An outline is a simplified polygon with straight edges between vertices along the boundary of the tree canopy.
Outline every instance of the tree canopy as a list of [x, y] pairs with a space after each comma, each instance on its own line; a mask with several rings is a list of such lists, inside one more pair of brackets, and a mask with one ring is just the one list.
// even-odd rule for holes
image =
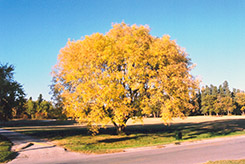
[[207, 114], [211, 115], [216, 114], [217, 116], [226, 114], [229, 115], [233, 114], [237, 115], [244, 114], [245, 104], [245, 99], [244, 92], [239, 89], [237, 89], [233, 88], [233, 91], [230, 91], [229, 86], [227, 81], [224, 81], [223, 85], [219, 85], [219, 87], [213, 85], [202, 87], [201, 91], [195, 96], [197, 100], [200, 104], [198, 108], [193, 112], [192, 111], [191, 115], [200, 115], [201, 113], [205, 115]]
[[14, 67], [15, 66], [6, 64], [7, 65], [0, 65], [0, 120], [7, 120], [12, 118], [13, 116], [13, 109], [15, 108], [19, 108], [20, 105], [23, 104], [25, 95], [21, 84], [14, 80]]
[[244, 115], [245, 105], [245, 93], [243, 92], [239, 92], [241, 93], [237, 93], [235, 97], [236, 101], [241, 108], [239, 109], [241, 110], [243, 115]]
[[61, 110], [54, 106], [52, 102], [50, 101], [44, 100], [42, 94], [39, 94], [39, 95], [36, 101], [33, 101], [31, 96], [25, 103], [24, 106], [24, 112], [28, 118], [33, 119], [48, 119], [50, 118], [63, 119], [64, 117]]
[[111, 122], [117, 129], [119, 133], [124, 130], [126, 123], [129, 118], [140, 118], [146, 114], [150, 114], [152, 110], [157, 108], [161, 110], [161, 117], [166, 123], [174, 116], [184, 117], [189, 111], [193, 107], [190, 101], [197, 87], [197, 83], [190, 73], [192, 66], [190, 59], [185, 51], [166, 35], [160, 38], [151, 35], [149, 27], [145, 26], [129, 25], [122, 23], [120, 24], [114, 24], [112, 29], [108, 33], [104, 34], [96, 33], [76, 41], [68, 41], [66, 46], [59, 51], [58, 62], [53, 71], [54, 83], [54, 88], [63, 101], [62, 101], [67, 113], [74, 118], [79, 118], [80, 121], [86, 121], [95, 132], [97, 131], [97, 124], [105, 125]]

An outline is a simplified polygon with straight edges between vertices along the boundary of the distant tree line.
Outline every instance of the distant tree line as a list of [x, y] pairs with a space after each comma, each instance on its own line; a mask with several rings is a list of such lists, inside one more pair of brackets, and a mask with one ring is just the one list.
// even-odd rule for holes
[[25, 103], [24, 106], [23, 106], [25, 110], [24, 109], [23, 116], [21, 116], [25, 118], [36, 119], [40, 119], [57, 118], [65, 118], [65, 116], [66, 115], [62, 114], [62, 110], [58, 110], [55, 105], [53, 105], [51, 101], [44, 100], [42, 96], [42, 94], [40, 94], [37, 100], [38, 101], [33, 101], [31, 96]]
[[[196, 94], [191, 101], [195, 108], [189, 110], [189, 113], [186, 115], [215, 115], [219, 116], [224, 115], [244, 115], [245, 113], [245, 92], [239, 89], [237, 89], [233, 88], [232, 92], [229, 88], [229, 85], [227, 81], [224, 81], [223, 84], [218, 86], [218, 87], [213, 85], [207, 86], [202, 87]], [[152, 112], [151, 116], [156, 117], [160, 117], [161, 115], [161, 111], [157, 108], [155, 108]]]
[[195, 110], [191, 112], [191, 115], [198, 115], [202, 114], [207, 115], [236, 115], [244, 114], [245, 104], [245, 94], [243, 91], [234, 88], [232, 91], [229, 88], [228, 82], [224, 80], [224, 83], [218, 87], [213, 85], [202, 87], [201, 91], [199, 91], [196, 95], [194, 102], [196, 106]]

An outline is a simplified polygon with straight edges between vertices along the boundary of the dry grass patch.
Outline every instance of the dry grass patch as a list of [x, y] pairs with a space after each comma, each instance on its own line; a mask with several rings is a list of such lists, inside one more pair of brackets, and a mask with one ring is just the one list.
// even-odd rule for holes
[[243, 160], [226, 160], [214, 161], [210, 161], [204, 164], [245, 164], [245, 159], [241, 159]]

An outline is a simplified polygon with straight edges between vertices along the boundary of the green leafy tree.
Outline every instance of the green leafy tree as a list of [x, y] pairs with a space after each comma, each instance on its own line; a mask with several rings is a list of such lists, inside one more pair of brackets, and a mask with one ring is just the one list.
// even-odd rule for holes
[[215, 96], [216, 98], [218, 95], [218, 88], [215, 86], [211, 85], [211, 94]]
[[52, 117], [63, 120], [66, 120], [68, 114], [67, 114], [65, 109], [64, 106], [63, 101], [64, 103], [63, 97], [61, 95], [60, 90], [58, 90], [55, 86], [56, 82], [54, 77], [53, 79], [53, 83], [50, 87], [51, 90], [50, 94], [52, 94], [52, 101], [54, 105], [53, 108], [52, 113]]
[[223, 85], [224, 95], [222, 99], [221, 100], [221, 101], [223, 105], [225, 111], [226, 109], [227, 115], [231, 115], [233, 111], [235, 108], [234, 100], [232, 98], [232, 93], [229, 88], [229, 85], [227, 81], [224, 81]]
[[32, 100], [32, 98], [31, 96], [27, 102], [26, 102], [25, 106], [26, 112], [30, 117], [32, 119], [36, 118], [35, 117], [35, 116], [37, 109], [36, 110], [37, 106], [36, 108], [37, 104]]
[[238, 90], [235, 88], [233, 88], [233, 90], [231, 94], [233, 98], [235, 98], [237, 93], [238, 93]]
[[223, 114], [224, 112], [224, 105], [222, 101], [223, 99], [224, 98], [220, 96], [220, 95], [218, 95], [215, 101], [214, 106], [214, 111], [218, 117], [219, 114]]
[[191, 100], [191, 104], [192, 103], [194, 108], [191, 110], [189, 115], [193, 116], [196, 115], [201, 115], [202, 113], [201, 109], [202, 105], [201, 104], [202, 100], [201, 102], [202, 96], [202, 94], [199, 88], [197, 92], [197, 94], [196, 92]]
[[220, 96], [218, 92], [218, 88], [215, 86], [211, 85], [211, 94], [213, 98], [213, 107], [212, 105], [213, 109], [213, 112], [215, 112], [217, 116], [218, 115], [221, 113], [222, 113], [222, 107], [220, 101], [221, 96]]
[[235, 106], [235, 109], [233, 110], [233, 114], [238, 115], [240, 115], [242, 113], [240, 105], [237, 103], [236, 96], [239, 92], [240, 94], [240, 90], [235, 88], [233, 88], [231, 95], [232, 98]]
[[228, 115], [232, 113], [235, 107], [231, 97], [231, 93], [228, 86], [228, 82], [226, 80], [223, 84], [223, 86], [221, 85], [219, 86], [219, 90], [216, 86], [210, 85], [210, 87], [206, 86], [206, 87], [207, 88], [203, 89], [202, 98], [202, 104], [201, 102], [202, 107], [201, 109], [203, 113], [204, 114], [209, 113], [209, 115], [212, 115], [213, 112], [217, 114], [216, 115], [222, 114], [226, 112], [227, 112]]
[[222, 97], [221, 100], [221, 102], [225, 111], [227, 112], [227, 115], [231, 115], [233, 111], [235, 108], [235, 106], [233, 101], [231, 97]]
[[13, 115], [13, 108], [18, 109], [21, 104], [24, 100], [24, 97], [25, 95], [21, 84], [14, 80], [14, 67], [15, 66], [6, 64], [7, 65], [0, 65], [0, 119], [3, 120], [7, 120], [12, 119]]
[[205, 113], [209, 113], [209, 115], [212, 115], [213, 110], [214, 112], [214, 107], [216, 99], [217, 98], [213, 95], [206, 95], [202, 102], [202, 111]]
[[227, 81], [224, 81], [223, 86], [224, 93], [225, 97], [231, 97], [231, 92], [229, 88], [229, 85]]
[[211, 86], [210, 89], [207, 85], [203, 90], [202, 96], [201, 99], [201, 106], [202, 104], [201, 110], [203, 114], [205, 114], [209, 113], [209, 115], [212, 115], [212, 113], [214, 110], [214, 106], [217, 96], [212, 94], [212, 90]]
[[[50, 113], [53, 107], [51, 102], [47, 101], [42, 99], [42, 101], [39, 101], [40, 99], [37, 100], [38, 107], [37, 105], [36, 119], [40, 119], [49, 118], [50, 115], [51, 117]], [[41, 103], [39, 104], [38, 104], [39, 102]]]
[[241, 93], [237, 93], [235, 99], [237, 103], [240, 107], [241, 112], [242, 110], [242, 115], [244, 115], [245, 107], [245, 93], [243, 92], [239, 92]]
[[44, 99], [43, 98], [42, 94], [39, 94], [37, 101], [38, 104], [40, 105]]
[[224, 89], [222, 85], [220, 85], [218, 91], [219, 95], [222, 97], [226, 96], [225, 95]]
[[29, 115], [31, 119], [39, 119], [56, 118], [61, 118], [59, 111], [56, 109], [52, 103], [53, 102], [48, 101], [43, 99], [42, 94], [40, 94], [37, 100], [38, 101], [33, 101], [31, 96], [29, 99], [25, 104], [24, 106], [25, 108], [25, 112]]

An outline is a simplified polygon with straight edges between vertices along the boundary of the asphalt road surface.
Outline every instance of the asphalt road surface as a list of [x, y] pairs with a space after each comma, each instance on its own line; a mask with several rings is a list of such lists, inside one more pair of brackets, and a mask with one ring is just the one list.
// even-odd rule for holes
[[146, 150], [139, 150], [121, 153], [112, 154], [104, 155], [100, 155], [94, 156], [96, 155], [89, 156], [82, 159], [71, 160], [67, 161], [65, 159], [59, 163], [66, 164], [197, 164], [206, 162], [211, 160], [213, 161], [217, 160], [234, 159], [245, 159], [245, 136], [240, 136], [238, 137], [227, 138], [219, 139], [209, 140], [193, 143], [185, 143], [181, 145], [170, 145], [165, 148]]

